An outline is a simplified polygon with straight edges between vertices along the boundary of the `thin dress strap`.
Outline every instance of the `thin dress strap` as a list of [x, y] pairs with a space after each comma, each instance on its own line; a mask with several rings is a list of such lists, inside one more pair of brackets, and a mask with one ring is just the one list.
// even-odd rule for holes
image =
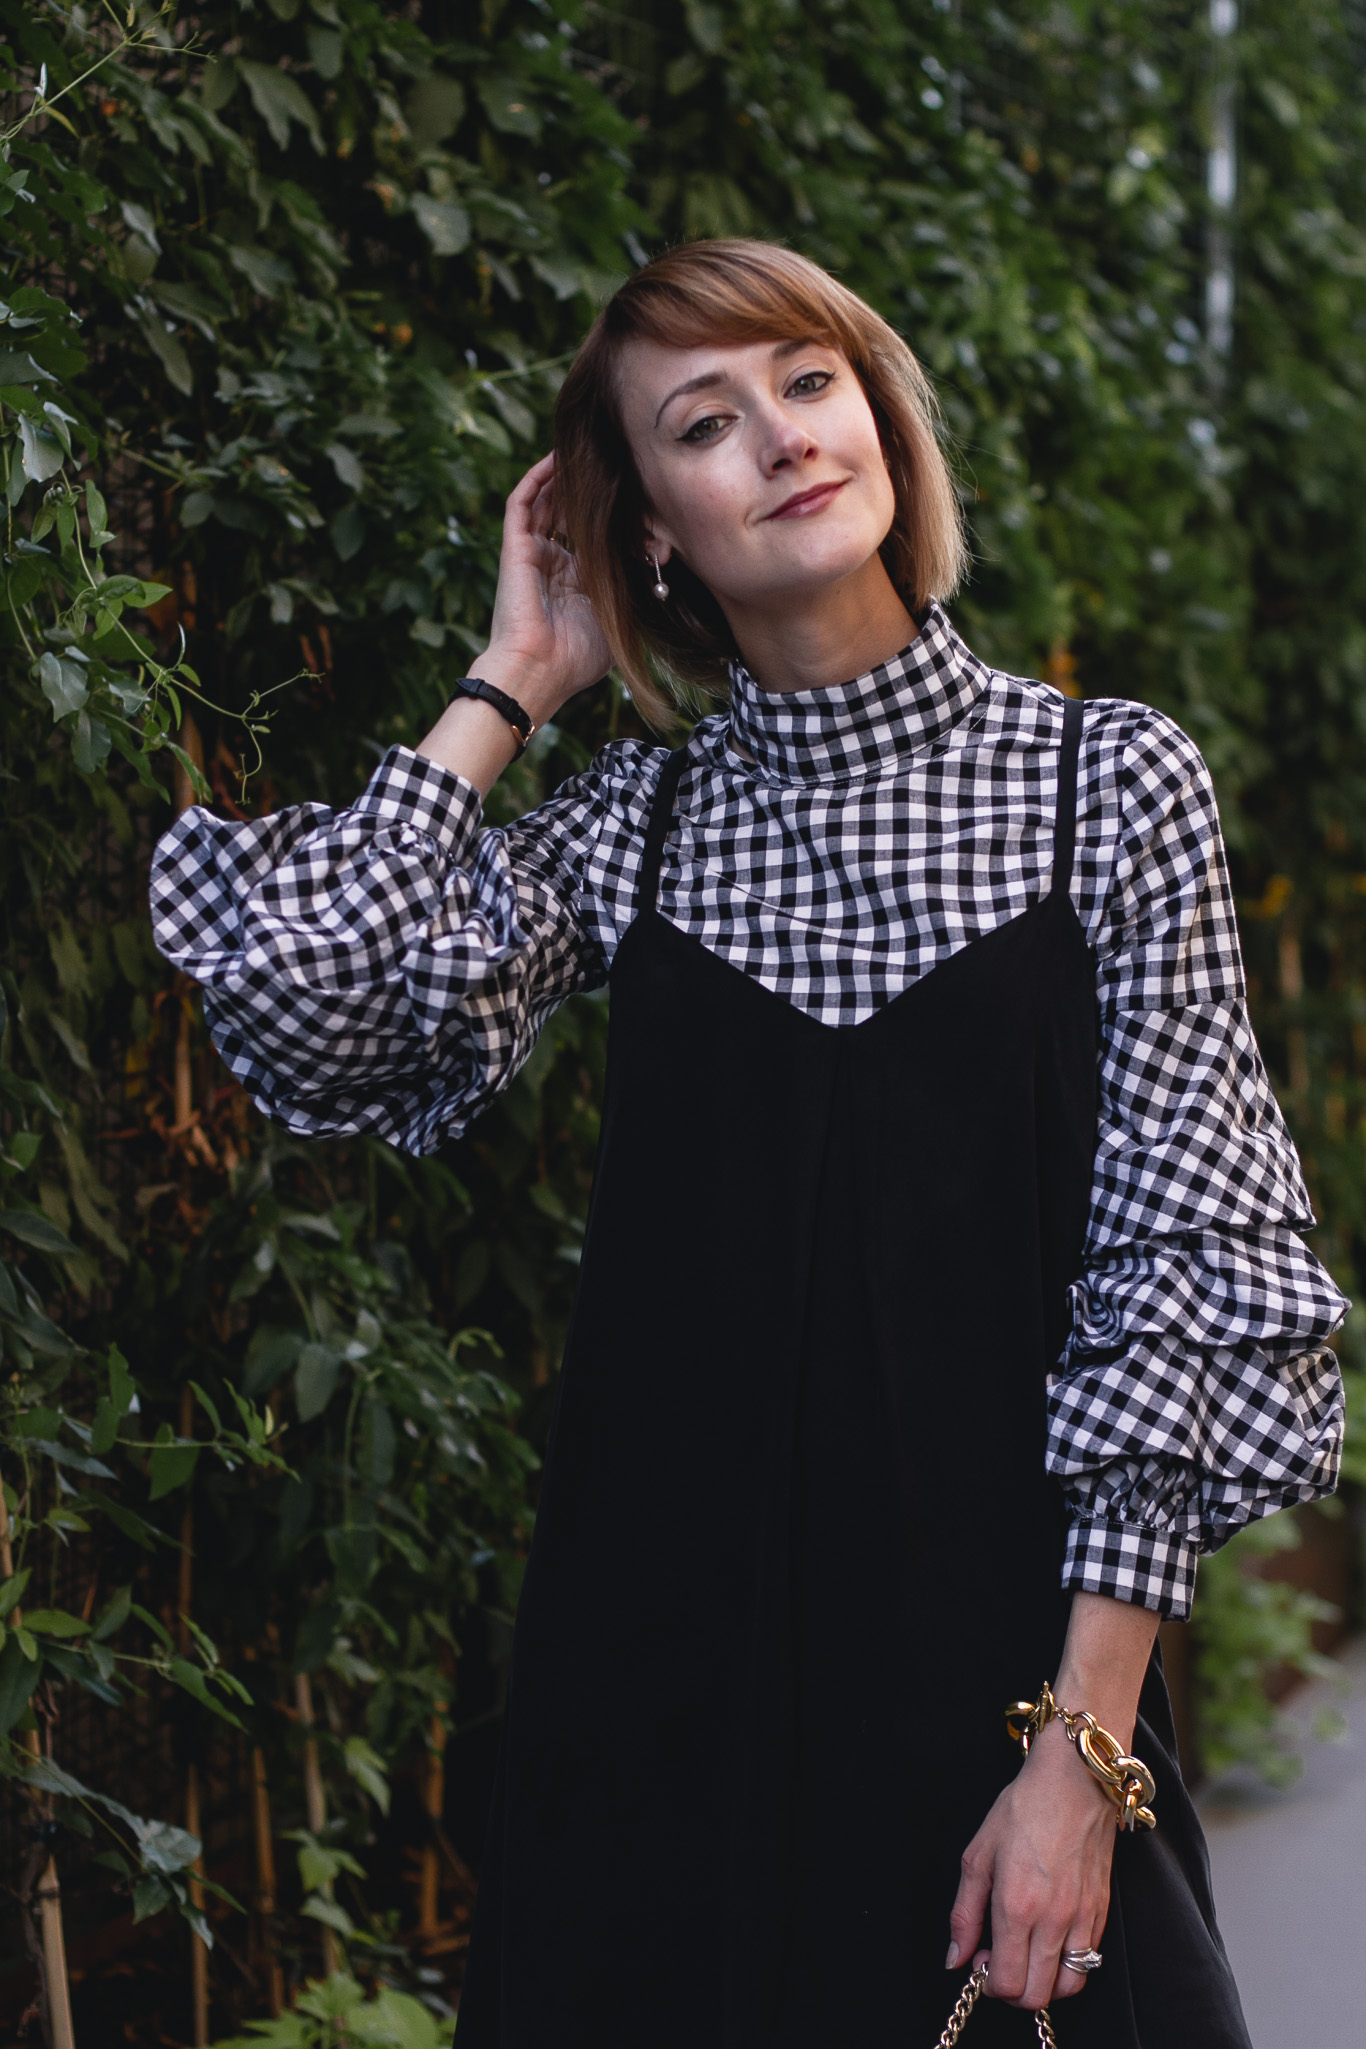
[[1065, 701], [1058, 774], [1057, 805], [1054, 830], [1053, 875], [1050, 894], [1066, 894], [1070, 889], [1075, 845], [1079, 748], [1083, 728], [1084, 706], [1082, 700], [1070, 698]]
[[637, 887], [634, 911], [636, 916], [655, 908], [663, 846], [672, 818], [677, 788], [688, 758], [688, 749], [684, 747], [670, 753], [663, 766], [648, 820]]

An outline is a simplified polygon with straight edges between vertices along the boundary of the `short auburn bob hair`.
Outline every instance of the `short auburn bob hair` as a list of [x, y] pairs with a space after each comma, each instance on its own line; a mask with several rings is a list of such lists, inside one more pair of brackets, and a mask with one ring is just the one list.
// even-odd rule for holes
[[789, 340], [817, 342], [841, 351], [860, 380], [874, 416], [894, 486], [896, 513], [881, 554], [893, 583], [913, 612], [954, 591], [967, 560], [960, 503], [936, 434], [937, 404], [931, 385], [910, 348], [878, 314], [813, 262], [779, 245], [749, 239], [713, 239], [681, 246], [652, 259], [620, 288], [595, 320], [561, 388], [555, 414], [557, 516], [575, 554], [578, 577], [641, 714], [658, 729], [668, 728], [691, 693], [724, 699], [737, 650], [719, 603], [676, 554], [668, 564], [669, 602], [661, 605], [650, 592], [655, 577], [644, 557], [647, 499], [620, 419], [620, 359], [624, 343], [638, 338], [673, 347]]

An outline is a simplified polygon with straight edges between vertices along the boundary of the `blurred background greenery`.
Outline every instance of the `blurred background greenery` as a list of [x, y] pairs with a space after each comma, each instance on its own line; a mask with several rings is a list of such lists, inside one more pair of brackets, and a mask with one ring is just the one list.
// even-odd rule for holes
[[[207, 2040], [286, 2006], [307, 1977], [337, 1976], [275, 2039], [340, 2040], [366, 1987], [369, 2039], [426, 2047], [448, 2029], [467, 1935], [508, 1640], [591, 1177], [606, 1004], [583, 998], [561, 1012], [504, 1100], [428, 1161], [362, 1141], [302, 1145], [263, 1125], [208, 1047], [192, 992], [168, 976], [149, 943], [144, 890], [152, 841], [196, 791], [235, 814], [353, 796], [386, 746], [424, 731], [487, 625], [504, 492], [545, 444], [555, 386], [597, 303], [654, 248], [717, 231], [780, 237], [828, 265], [907, 335], [935, 377], [974, 535], [975, 569], [954, 616], [982, 655], [1080, 694], [1144, 697], [1174, 714], [1207, 753], [1225, 811], [1261, 1041], [1306, 1160], [1326, 1264], [1354, 1292], [1366, 1223], [1366, 500], [1366, 8], [1356, 0], [1110, 0], [693, 0], [468, 0], [213, 0], [186, 7], [0, 0], [0, 443], [5, 481], [3, 939], [0, 1794], [14, 1880], [0, 1941], [0, 2016], [63, 2047], [68, 1996], [82, 2043]], [[1272, 1697], [1317, 1659], [1356, 1601], [1355, 1495], [1250, 1533], [1204, 1569], [1194, 1625], [1171, 1642], [1193, 1768], [1239, 1759], [1286, 1772]], [[577, 702], [494, 793], [494, 821], [520, 812], [635, 718], [612, 689]], [[1353, 1480], [1366, 1483], [1362, 1336], [1348, 1324]], [[660, 1255], [672, 1279], [707, 1248], [706, 1218], [671, 1219]]]

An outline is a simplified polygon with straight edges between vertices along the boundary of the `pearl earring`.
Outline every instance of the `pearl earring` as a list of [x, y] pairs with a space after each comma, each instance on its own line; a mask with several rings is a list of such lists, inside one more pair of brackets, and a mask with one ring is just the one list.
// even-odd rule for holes
[[661, 602], [666, 602], [670, 595], [669, 586], [665, 583], [656, 557], [651, 556], [647, 558], [654, 570], [655, 581], [652, 587], [653, 595]]

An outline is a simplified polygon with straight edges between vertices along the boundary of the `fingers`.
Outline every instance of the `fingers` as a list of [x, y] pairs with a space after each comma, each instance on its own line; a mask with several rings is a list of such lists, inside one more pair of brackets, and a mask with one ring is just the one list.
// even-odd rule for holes
[[[553, 483], [554, 455], [541, 459], [525, 473], [506, 500], [503, 528], [505, 550], [510, 543], [515, 544], [525, 537], [549, 530], [545, 515], [547, 495]], [[538, 503], [541, 507], [540, 523], [538, 528]]]
[[1029, 1918], [1012, 1917], [1004, 1910], [999, 1893], [993, 1900], [989, 1959], [990, 1971], [987, 1989], [988, 1996], [1007, 2003], [1023, 2004], [1030, 1976], [1031, 1948], [1031, 1928]]
[[536, 462], [523, 476], [508, 497], [506, 504], [509, 512], [515, 508], [520, 511], [533, 504], [538, 495], [552, 481], [555, 461], [553, 452]]
[[960, 1883], [950, 1917], [951, 1940], [946, 1963], [947, 1968], [954, 1969], [975, 1950], [981, 1937], [987, 1901], [991, 1895], [993, 1862], [990, 1852], [975, 1838], [962, 1859]]
[[[1032, 1931], [1026, 1980], [1019, 2003], [1032, 2011], [1046, 2005], [1057, 1989], [1059, 1979], [1074, 1980], [1077, 1974], [1060, 1970], [1060, 1957], [1067, 1938], [1063, 1931], [1045, 1926], [1038, 1926]], [[1076, 1979], [1078, 1986], [1084, 1986], [1084, 1979]]]
[[1088, 1973], [1075, 1971], [1061, 1963], [1061, 1956], [1069, 1951], [1081, 1951], [1093, 1948], [1099, 1951], [1108, 1917], [1108, 1899], [1105, 1906], [1098, 1912], [1084, 1913], [1075, 1918], [1063, 1941], [1051, 1995], [1051, 1999], [1058, 2000], [1075, 1996], [1085, 1988]]

